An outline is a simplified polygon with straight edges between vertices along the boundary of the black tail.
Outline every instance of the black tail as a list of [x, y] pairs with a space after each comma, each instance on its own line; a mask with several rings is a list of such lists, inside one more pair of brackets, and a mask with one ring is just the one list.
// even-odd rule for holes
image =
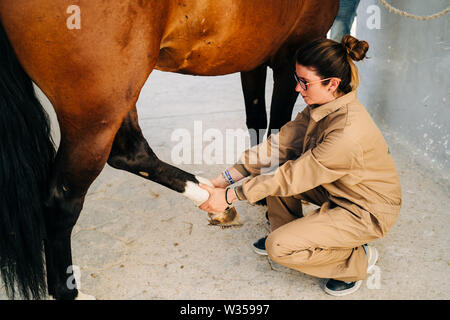
[[55, 149], [50, 133], [50, 126], [47, 114], [36, 97], [31, 79], [26, 73], [19, 62], [5, 32], [0, 20], [0, 273], [8, 296], [13, 299], [17, 296], [17, 292], [26, 299], [38, 299], [44, 297], [46, 293], [46, 287], [43, 248], [43, 242], [45, 235], [44, 212], [43, 200], [47, 191], [47, 181], [51, 164], [55, 155]]

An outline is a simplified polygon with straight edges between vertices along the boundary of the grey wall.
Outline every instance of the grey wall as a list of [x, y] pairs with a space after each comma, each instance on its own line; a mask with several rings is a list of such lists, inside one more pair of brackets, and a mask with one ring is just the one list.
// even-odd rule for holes
[[[370, 46], [368, 54], [371, 59], [357, 63], [360, 71], [361, 83], [359, 91], [359, 99], [366, 107], [381, 129], [392, 131], [396, 138], [409, 146], [411, 157], [415, 157], [426, 166], [435, 170], [447, 180], [450, 175], [450, 99], [449, 95], [450, 89], [450, 53], [449, 28], [450, 14], [430, 21], [420, 21], [403, 17], [389, 12], [378, 0], [362, 0], [358, 9], [356, 36], [360, 39], [368, 41]], [[450, 1], [440, 0], [425, 1], [421, 0], [388, 0], [394, 7], [418, 15], [430, 15], [438, 12], [450, 5]], [[367, 22], [371, 25], [373, 12], [366, 12], [371, 4], [380, 7], [380, 29], [369, 29]]]

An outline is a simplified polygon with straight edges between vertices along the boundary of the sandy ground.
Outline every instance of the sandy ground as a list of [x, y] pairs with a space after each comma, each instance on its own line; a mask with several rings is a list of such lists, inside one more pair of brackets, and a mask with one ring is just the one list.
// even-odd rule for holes
[[[264, 213], [266, 208], [242, 202], [235, 205], [245, 225], [238, 228], [224, 229], [208, 225], [206, 214], [194, 206], [191, 201], [165, 187], [107, 166], [90, 188], [80, 219], [73, 232], [73, 263], [81, 268], [81, 290], [102, 299], [339, 299], [326, 295], [322, 289], [325, 281], [273, 264], [268, 258], [254, 254], [250, 244], [268, 233]], [[398, 222], [385, 238], [372, 242], [380, 254], [376, 272], [370, 275], [359, 291], [344, 298], [349, 299], [450, 299], [449, 211], [447, 207], [450, 185], [439, 173], [428, 170], [426, 161], [419, 161], [396, 133], [386, 128], [381, 128], [397, 164], [402, 184], [403, 206]], [[192, 133], [195, 121], [201, 121], [203, 132], [210, 128], [218, 128], [224, 135], [226, 129], [245, 128], [245, 116], [239, 74], [220, 77], [193, 77], [154, 71], [145, 85], [138, 103], [141, 127], [152, 148], [162, 160], [171, 163], [171, 151], [178, 141], [170, 141], [174, 130], [185, 128]], [[227, 164], [180, 164], [179, 167], [195, 174], [210, 178], [225, 168]], [[294, 115], [304, 107], [301, 98], [296, 105]], [[0, 299], [7, 298], [0, 288]], [[266, 88], [271, 89], [271, 74]], [[270, 89], [266, 101], [270, 101]]]

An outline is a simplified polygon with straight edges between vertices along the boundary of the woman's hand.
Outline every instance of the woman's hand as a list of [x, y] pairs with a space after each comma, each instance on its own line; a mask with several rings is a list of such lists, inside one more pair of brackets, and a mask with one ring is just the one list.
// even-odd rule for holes
[[226, 181], [222, 175], [223, 174], [219, 174], [217, 177], [211, 180], [210, 180], [213, 185], [217, 188], [226, 188], [228, 186], [228, 182]]
[[[207, 201], [200, 205], [199, 208], [209, 213], [221, 213], [225, 211], [229, 206], [225, 199], [225, 195], [226, 189], [220, 188], [213, 188], [207, 185], [199, 184], [199, 187], [209, 192], [210, 196]], [[231, 200], [233, 199], [229, 199], [229, 201]]]

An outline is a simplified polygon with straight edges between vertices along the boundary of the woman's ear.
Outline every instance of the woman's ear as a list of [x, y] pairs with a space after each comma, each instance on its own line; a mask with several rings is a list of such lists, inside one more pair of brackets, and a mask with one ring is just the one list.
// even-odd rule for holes
[[338, 89], [341, 79], [337, 78], [331, 78], [330, 81], [329, 86], [329, 90], [332, 94], [333, 93]]

